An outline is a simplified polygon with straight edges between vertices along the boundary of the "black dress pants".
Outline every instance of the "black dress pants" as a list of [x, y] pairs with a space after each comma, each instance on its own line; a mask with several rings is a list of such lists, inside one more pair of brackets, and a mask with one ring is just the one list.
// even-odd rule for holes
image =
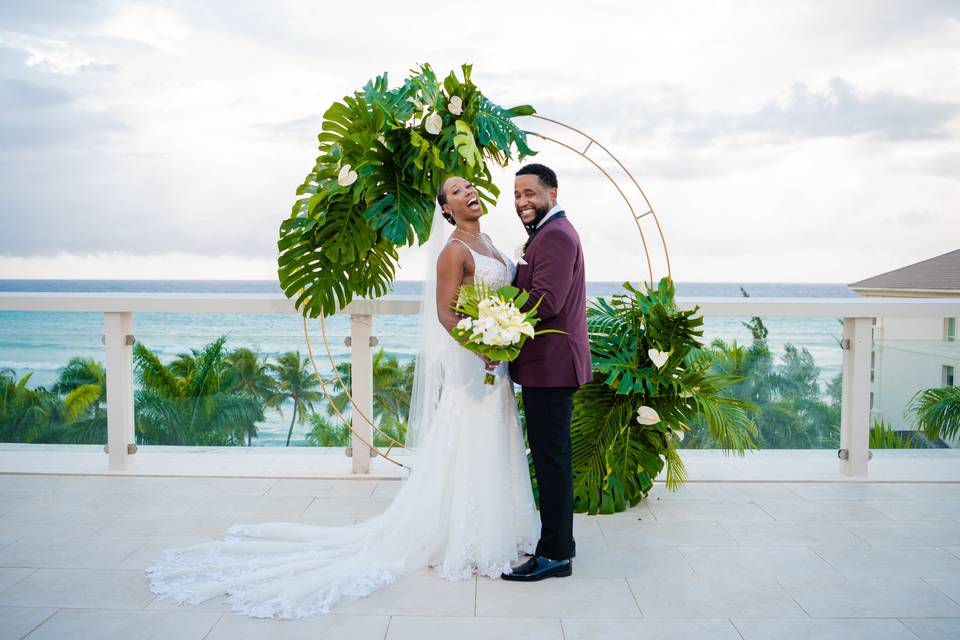
[[556, 560], [573, 558], [575, 554], [575, 545], [573, 537], [573, 495], [570, 427], [575, 387], [531, 387], [523, 386], [522, 393], [527, 429], [527, 435], [539, 491], [540, 505], [541, 531], [536, 554]]

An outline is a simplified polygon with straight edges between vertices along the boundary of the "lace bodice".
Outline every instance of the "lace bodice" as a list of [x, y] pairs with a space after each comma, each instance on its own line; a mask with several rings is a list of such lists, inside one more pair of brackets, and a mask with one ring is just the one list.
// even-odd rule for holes
[[508, 284], [512, 281], [515, 271], [515, 266], [503, 252], [497, 250], [503, 261], [479, 253], [473, 250], [467, 243], [455, 238], [453, 240], [461, 243], [469, 250], [474, 258], [475, 267], [474, 276], [474, 281], [478, 283], [482, 282], [488, 286], [495, 289]]

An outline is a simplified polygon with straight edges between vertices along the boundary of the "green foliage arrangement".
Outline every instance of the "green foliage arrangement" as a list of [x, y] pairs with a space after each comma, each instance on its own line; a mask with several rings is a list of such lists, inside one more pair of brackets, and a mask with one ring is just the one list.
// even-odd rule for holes
[[574, 397], [574, 412], [571, 428], [575, 511], [593, 514], [619, 512], [640, 502], [652, 488], [654, 479], [667, 464], [666, 482], [669, 489], [677, 489], [685, 480], [685, 471], [677, 450], [690, 422], [700, 418], [723, 448], [741, 453], [752, 446], [757, 427], [749, 416], [748, 402], [720, 395], [721, 390], [741, 378], [711, 371], [713, 356], [701, 343], [703, 318], [696, 315], [697, 309], [683, 311], [676, 308], [674, 283], [666, 277], [655, 287], [642, 291], [625, 282], [625, 293], [593, 302], [587, 312], [594, 376]]
[[521, 159], [534, 153], [526, 144], [526, 135], [512, 120], [536, 112], [529, 105], [503, 109], [486, 98], [471, 80], [472, 65], [462, 65], [462, 79], [451, 72], [441, 83], [428, 63], [413, 71], [400, 87], [390, 89], [386, 73], [366, 83], [363, 88], [333, 104], [324, 114], [317, 161], [298, 189], [291, 216], [280, 224], [278, 275], [282, 290], [305, 316], [329, 316], [356, 297], [377, 297], [387, 293], [396, 273], [398, 247], [424, 243], [429, 236], [435, 196], [444, 179], [458, 174], [475, 184], [482, 203], [495, 203], [500, 191], [493, 183], [488, 161], [505, 166], [515, 154]]

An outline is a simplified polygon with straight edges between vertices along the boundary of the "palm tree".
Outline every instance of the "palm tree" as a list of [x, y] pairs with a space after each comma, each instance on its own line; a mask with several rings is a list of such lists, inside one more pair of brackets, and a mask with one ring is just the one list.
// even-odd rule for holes
[[285, 446], [290, 446], [293, 427], [298, 420], [303, 423], [308, 410], [313, 410], [313, 403], [321, 401], [322, 393], [316, 390], [319, 384], [309, 367], [307, 358], [303, 358], [299, 351], [290, 351], [279, 356], [274, 364], [269, 365], [277, 382], [277, 391], [269, 402], [270, 406], [276, 407], [282, 416], [282, 404], [288, 401], [293, 402], [293, 410]]
[[48, 442], [101, 444], [106, 442], [107, 432], [106, 393], [106, 374], [104, 366], [93, 358], [73, 357], [60, 372], [57, 382], [52, 386], [52, 391], [63, 397], [63, 421], [51, 427], [50, 432], [44, 435], [43, 439]]
[[[373, 401], [373, 420], [379, 429], [395, 440], [403, 442], [406, 432], [413, 382], [415, 363], [413, 359], [401, 365], [396, 356], [387, 354], [382, 347], [372, 357]], [[335, 377], [330, 384], [332, 395], [332, 405], [327, 406], [328, 415], [335, 415], [338, 411], [345, 414], [350, 410], [350, 401], [346, 393], [352, 393], [350, 383], [352, 368], [350, 362], [342, 362], [337, 365], [337, 372], [346, 385], [346, 390]], [[374, 439], [375, 446], [387, 446], [391, 443], [387, 437], [377, 433]]]
[[949, 387], [925, 389], [917, 392], [908, 403], [905, 413], [908, 419], [914, 422], [918, 430], [922, 431], [929, 440], [950, 440], [956, 437], [960, 430], [960, 387], [950, 386]]
[[155, 444], [190, 445], [228, 445], [242, 443], [256, 422], [263, 420], [263, 407], [259, 400], [245, 395], [225, 391], [222, 387], [225, 337], [221, 337], [203, 348], [181, 355], [170, 365], [163, 364], [157, 356], [141, 343], [134, 346], [134, 361], [139, 387], [136, 396], [137, 437], [141, 442]]
[[58, 413], [56, 405], [57, 396], [43, 388], [31, 389], [26, 387], [33, 373], [28, 373], [18, 380], [13, 369], [0, 369], [0, 442], [33, 442], [40, 439], [51, 423], [51, 418]]
[[351, 433], [348, 427], [344, 425], [338, 420], [333, 420], [326, 416], [316, 412], [311, 412], [306, 419], [311, 427], [306, 436], [307, 445], [325, 447], [348, 446], [351, 438]]
[[[225, 367], [222, 384], [224, 391], [254, 398], [263, 403], [268, 403], [277, 393], [277, 382], [270, 374], [270, 368], [266, 357], [248, 348], [241, 347], [230, 351], [225, 358]], [[251, 446], [253, 438], [257, 436], [256, 424], [251, 423], [247, 435], [247, 446]]]

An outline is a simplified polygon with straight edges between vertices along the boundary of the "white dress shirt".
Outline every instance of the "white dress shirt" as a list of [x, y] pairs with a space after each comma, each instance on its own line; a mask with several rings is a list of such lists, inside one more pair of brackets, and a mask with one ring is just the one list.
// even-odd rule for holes
[[563, 211], [563, 207], [558, 203], [548, 211], [548, 212], [540, 222], [538, 223], [537, 228], [539, 228], [549, 219], [558, 212]]

